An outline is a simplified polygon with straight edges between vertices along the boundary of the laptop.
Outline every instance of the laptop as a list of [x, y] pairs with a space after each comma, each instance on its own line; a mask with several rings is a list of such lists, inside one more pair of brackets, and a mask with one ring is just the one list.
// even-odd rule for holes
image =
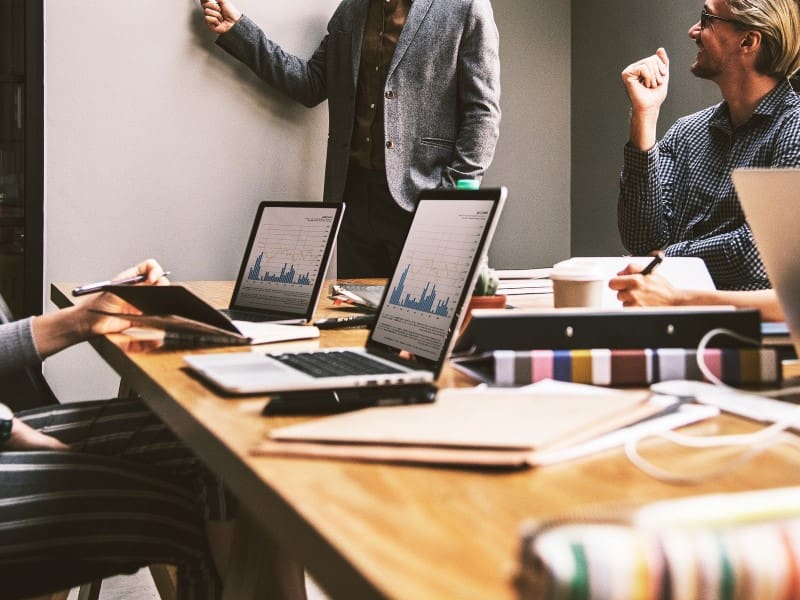
[[463, 310], [474, 288], [478, 264], [486, 252], [494, 233], [507, 193], [506, 188], [488, 188], [476, 190], [437, 189], [422, 192], [398, 263], [376, 315], [376, 321], [364, 348], [328, 348], [305, 352], [266, 353], [260, 352], [196, 355], [185, 355], [183, 359], [190, 369], [225, 392], [237, 394], [289, 392], [303, 390], [333, 390], [366, 387], [419, 385], [434, 383], [451, 351], [463, 314]]
[[344, 211], [344, 204], [325, 204], [309, 202], [264, 202], [259, 204], [238, 274], [229, 307], [221, 311], [235, 321], [246, 321], [286, 323], [302, 323], [311, 321], [318, 301]]
[[739, 200], [758, 247], [759, 252], [784, 313], [795, 351], [800, 355], [800, 241], [795, 220], [800, 214], [800, 169], [734, 169], [732, 176]]

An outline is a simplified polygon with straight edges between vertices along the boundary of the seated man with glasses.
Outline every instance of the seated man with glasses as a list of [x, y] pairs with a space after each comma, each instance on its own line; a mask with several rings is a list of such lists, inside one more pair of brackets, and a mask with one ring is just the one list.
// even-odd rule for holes
[[[731, 177], [734, 167], [800, 167], [800, 100], [788, 80], [800, 67], [800, 7], [797, 0], [707, 0], [698, 20], [687, 32], [699, 49], [691, 71], [696, 76], [716, 83], [724, 101], [678, 120], [659, 142], [656, 137], [657, 119], [669, 85], [669, 58], [662, 47], [653, 55], [633, 63], [621, 73], [631, 103], [630, 138], [625, 147], [618, 205], [618, 224], [623, 244], [635, 256], [663, 250], [667, 256], [696, 256], [704, 259], [725, 303], [730, 303], [731, 291], [753, 292], [731, 296], [738, 303], [777, 308], [769, 281], [737, 197]], [[611, 284], [625, 304], [677, 303], [676, 296], [642, 288], [658, 286], [663, 278], [635, 276], [630, 268]], [[713, 295], [703, 303], [717, 303]]]

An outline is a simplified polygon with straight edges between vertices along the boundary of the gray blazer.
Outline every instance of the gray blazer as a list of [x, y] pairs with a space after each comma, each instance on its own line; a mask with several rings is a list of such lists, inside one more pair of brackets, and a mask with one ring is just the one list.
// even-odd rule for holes
[[[407, 210], [413, 210], [420, 189], [454, 185], [458, 179], [482, 177], [492, 160], [499, 133], [500, 110], [499, 105], [499, 37], [489, 0], [414, 0], [398, 42], [388, 73], [384, 94], [385, 163], [389, 188], [396, 202]], [[363, 35], [369, 0], [343, 0], [328, 23], [327, 34], [310, 59], [305, 60], [287, 53], [270, 39], [246, 15], [216, 41], [221, 47], [248, 66], [265, 82], [310, 108], [328, 99], [329, 123], [324, 201], [340, 203], [344, 191], [354, 119], [355, 95]]]

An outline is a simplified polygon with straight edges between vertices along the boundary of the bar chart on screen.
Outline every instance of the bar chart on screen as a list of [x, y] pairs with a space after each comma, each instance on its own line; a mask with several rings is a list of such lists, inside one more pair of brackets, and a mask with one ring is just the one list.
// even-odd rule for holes
[[285, 309], [290, 306], [305, 307], [312, 293], [322, 265], [329, 234], [334, 224], [333, 216], [320, 214], [319, 210], [309, 208], [306, 213], [295, 211], [286, 215], [286, 221], [282, 222], [277, 214], [271, 219], [260, 224], [248, 256], [245, 275], [237, 295], [237, 301], [265, 309]]
[[431, 358], [437, 357], [446, 338], [476, 257], [490, 212], [482, 202], [466, 202], [426, 203], [419, 207], [398, 263], [398, 267], [389, 285], [386, 302], [379, 318], [380, 327], [376, 327], [374, 337], [377, 341], [412, 348], [419, 355]]

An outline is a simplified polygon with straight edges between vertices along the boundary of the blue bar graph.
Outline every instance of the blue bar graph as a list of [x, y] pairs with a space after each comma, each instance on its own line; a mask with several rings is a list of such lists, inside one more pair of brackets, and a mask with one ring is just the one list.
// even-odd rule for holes
[[276, 274], [267, 271], [261, 276], [261, 263], [264, 256], [261, 252], [248, 273], [247, 279], [251, 281], [263, 281], [311, 286], [310, 275], [310, 271], [300, 275], [295, 279], [296, 270], [294, 265], [289, 266], [288, 263], [284, 263], [280, 273]]
[[438, 316], [447, 316], [450, 298], [448, 297], [444, 300], [439, 300], [434, 308], [434, 304], [436, 297], [436, 285], [428, 281], [420, 294], [418, 299], [407, 293], [403, 296], [405, 281], [410, 267], [410, 263], [403, 272], [397, 284], [392, 290], [389, 301], [390, 304], [429, 313]]

